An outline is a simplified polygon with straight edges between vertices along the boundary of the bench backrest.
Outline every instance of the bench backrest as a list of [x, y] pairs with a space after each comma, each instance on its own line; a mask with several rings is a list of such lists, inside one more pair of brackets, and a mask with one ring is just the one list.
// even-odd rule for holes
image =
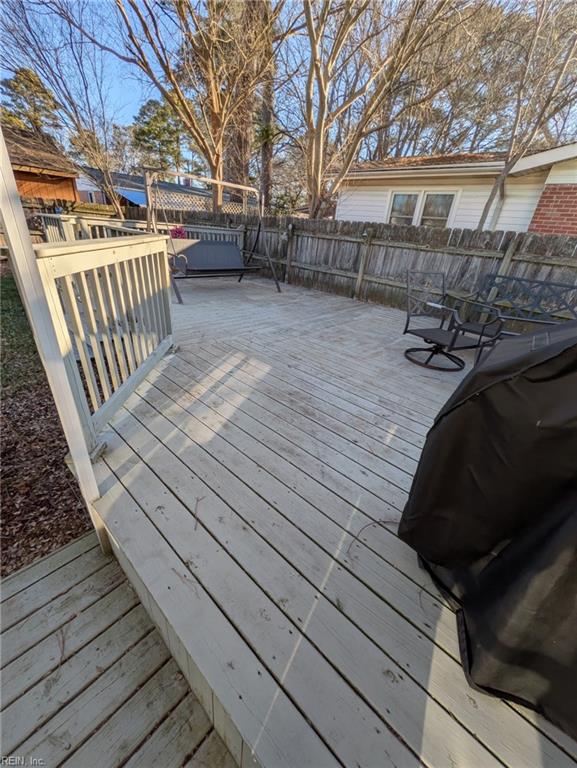
[[497, 307], [503, 317], [510, 319], [527, 320], [539, 320], [545, 322], [559, 322], [564, 318], [577, 320], [577, 285], [537, 280], [490, 273], [485, 275], [476, 299]]
[[214, 272], [239, 269], [244, 269], [243, 256], [237, 244], [232, 242], [201, 240], [179, 252], [181, 256], [185, 256], [187, 261], [187, 271], [209, 271]]

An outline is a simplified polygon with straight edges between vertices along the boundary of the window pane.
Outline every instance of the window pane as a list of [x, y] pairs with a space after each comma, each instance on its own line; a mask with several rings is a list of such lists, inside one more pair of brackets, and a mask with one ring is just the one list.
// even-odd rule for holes
[[421, 218], [421, 225], [425, 226], [442, 228], [446, 226], [454, 196], [453, 194], [444, 194], [432, 193], [426, 195]]
[[413, 216], [416, 208], [418, 196], [417, 194], [394, 194], [389, 222], [393, 224], [411, 225], [413, 220]]

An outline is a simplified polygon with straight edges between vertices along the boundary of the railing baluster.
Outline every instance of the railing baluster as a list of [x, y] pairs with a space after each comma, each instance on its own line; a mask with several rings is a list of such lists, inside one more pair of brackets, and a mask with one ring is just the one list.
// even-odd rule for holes
[[159, 297], [163, 314], [165, 335], [169, 335], [171, 331], [170, 296], [171, 287], [170, 282], [170, 275], [168, 261], [166, 254], [162, 251], [155, 254], [156, 265], [158, 274], [159, 284]]
[[81, 300], [84, 307], [88, 325], [89, 337], [94, 359], [100, 379], [100, 383], [105, 399], [108, 399], [112, 395], [112, 390], [102, 352], [101, 344], [92, 302], [84, 272], [80, 272], [76, 277], [75, 282], [80, 295]]
[[119, 312], [115, 302], [114, 293], [111, 281], [109, 264], [101, 270], [104, 280], [104, 295], [108, 308], [109, 323], [114, 346], [121, 376], [121, 380], [124, 381], [128, 378], [129, 374], [128, 368], [122, 341], [122, 336], [120, 324], [118, 320]]
[[121, 382], [119, 369], [112, 345], [113, 344], [108, 317], [101, 286], [101, 279], [96, 269], [92, 269], [86, 273], [89, 280], [92, 286], [97, 308], [96, 317], [97, 324], [104, 349], [105, 355], [113, 386], [115, 390], [120, 386]]
[[122, 277], [118, 263], [111, 265], [110, 274], [113, 287], [115, 291], [116, 304], [120, 311], [120, 323], [123, 330], [123, 340], [130, 371], [132, 373], [137, 367], [133, 346], [133, 340], [130, 327], [130, 321], [127, 310], [122, 282]]
[[146, 352], [143, 352], [141, 341], [140, 327], [140, 319], [134, 296], [134, 292], [129, 267], [130, 261], [118, 264], [121, 273], [122, 285], [124, 286], [126, 303], [133, 344], [134, 354], [136, 359], [137, 365], [140, 365], [146, 357]]
[[154, 330], [155, 323], [154, 316], [150, 294], [149, 285], [143, 257], [136, 260], [135, 265], [138, 272], [140, 289], [146, 316], [147, 339], [149, 345], [152, 349], [159, 343]]
[[66, 275], [60, 279], [60, 283], [67, 322], [74, 338], [76, 350], [78, 354], [93, 408], [97, 410], [102, 401], [91, 360], [91, 356], [82, 319], [80, 315], [71, 275]]
[[165, 335], [163, 313], [160, 298], [160, 293], [161, 287], [158, 281], [158, 276], [155, 267], [155, 261], [154, 254], [151, 254], [146, 257], [146, 261], [150, 278], [150, 283], [152, 292], [153, 304], [156, 321], [156, 326], [159, 342]]
[[142, 294], [139, 272], [137, 264], [139, 259], [127, 261], [126, 266], [131, 279], [132, 288], [135, 296], [138, 308], [138, 315], [140, 326], [140, 340], [143, 356], [147, 357], [152, 350], [152, 346], [148, 335], [147, 326], [148, 322], [146, 312], [145, 300]]

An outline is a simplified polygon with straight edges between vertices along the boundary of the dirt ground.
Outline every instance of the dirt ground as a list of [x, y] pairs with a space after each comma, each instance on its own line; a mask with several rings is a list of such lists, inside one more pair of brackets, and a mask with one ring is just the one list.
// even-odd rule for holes
[[0, 333], [1, 351], [0, 408], [1, 446], [0, 483], [1, 575], [5, 576], [62, 546], [90, 529], [90, 521], [75, 480], [64, 462], [67, 448], [55, 407], [14, 280], [5, 268], [0, 276]]

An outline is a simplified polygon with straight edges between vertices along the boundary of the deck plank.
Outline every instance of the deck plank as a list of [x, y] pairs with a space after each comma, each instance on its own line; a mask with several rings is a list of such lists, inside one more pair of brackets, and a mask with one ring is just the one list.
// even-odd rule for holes
[[[94, 504], [113, 537], [113, 544], [126, 559], [137, 568], [138, 576], [143, 583], [155, 608], [157, 625], [168, 622], [193, 658], [203, 678], [211, 681], [211, 687], [218, 698], [226, 695], [229, 715], [250, 744], [258, 743], [263, 765], [292, 768], [296, 765], [313, 768], [338, 765], [338, 761], [315, 732], [307, 726], [302, 715], [263, 666], [261, 661], [196, 579], [189, 568], [167, 543], [122, 485], [118, 483]], [[126, 472], [140, 473], [145, 468], [137, 460]], [[103, 472], [103, 462], [98, 462], [98, 472]], [[159, 488], [155, 485], [149, 489], [152, 495]], [[163, 503], [157, 503], [158, 513], [162, 512]]]
[[98, 543], [95, 533], [91, 532], [79, 538], [58, 550], [19, 570], [2, 580], [0, 595], [2, 602], [30, 586], [44, 577], [88, 551], [97, 547]]
[[[285, 600], [284, 621], [280, 609], [257, 586], [267, 572], [266, 567], [249, 581], [246, 573], [227, 553], [223, 541], [215, 541], [200, 524], [191, 538], [185, 535], [190, 530], [191, 514], [184, 506], [157, 486], [146, 466], [141, 464], [122, 478], [133, 496], [146, 511], [166, 539], [173, 541], [181, 558], [190, 564], [195, 575], [221, 605], [226, 600], [231, 618], [274, 675], [320, 730], [325, 739], [332, 735], [334, 747], [346, 766], [352, 764], [355, 754], [362, 765], [370, 765], [370, 756], [382, 752], [395, 753], [388, 728], [371, 717], [371, 712], [335, 674], [335, 668], [353, 678], [356, 689], [363, 688], [360, 677], [363, 667], [352, 662], [350, 654], [339, 649], [355, 647], [361, 656], [378, 654], [333, 605], [324, 614], [322, 608], [327, 601], [315, 601], [315, 594], [300, 576], [270, 550], [260, 552], [253, 541], [247, 545], [248, 555], [265, 564], [278, 579], [279, 601]], [[377, 678], [371, 673], [374, 682], [371, 705], [383, 713], [390, 708], [390, 724], [409, 743], [416, 740], [432, 764], [448, 764], [450, 752], [459, 761], [490, 765], [493, 759], [475, 741], [461, 740], [457, 724], [430, 700], [428, 704], [431, 719], [447, 734], [443, 746], [437, 741], [421, 744], [422, 733], [410, 732], [415, 709], [419, 707], [419, 693], [413, 683], [394, 663], [383, 659], [375, 665], [394, 668], [390, 677]], [[212, 504], [216, 505], [215, 520], [226, 511], [216, 498], [209, 497], [209, 489], [189, 487], [184, 493], [190, 498], [206, 494], [198, 510], [198, 519]], [[332, 653], [319, 654], [315, 649], [335, 639]], [[117, 458], [119, 468], [135, 465], [125, 453]], [[224, 529], [223, 538], [232, 538], [237, 532]], [[170, 467], [170, 456], [166, 465], [158, 470], [164, 475]], [[357, 734], [357, 740], [350, 739], [351, 733]], [[311, 634], [316, 643], [307, 642]], [[324, 660], [331, 657], [331, 667]]]
[[125, 764], [126, 768], [141, 768], [145, 766], [162, 765], [163, 768], [180, 768], [189, 755], [196, 751], [206, 738], [213, 738], [217, 743], [217, 748], [222, 751], [221, 762], [226, 759], [226, 750], [220, 739], [214, 733], [210, 734], [212, 727], [206, 714], [194, 696], [189, 693], [170, 714], [168, 718], [161, 724], [139, 748]]
[[[207, 490], [195, 486], [187, 471], [178, 471], [178, 465], [160, 442], [152, 447], [141, 429], [127, 430], [119, 420], [117, 428], [139, 450], [141, 457], [168, 486], [176, 488], [180, 499], [203, 498], [195, 517], [218, 538], [219, 546], [229, 551], [259, 585], [267, 584], [267, 591], [287, 616], [293, 620], [294, 631], [298, 631], [300, 618], [314, 605], [313, 616], [308, 620], [306, 633], [357, 690], [364, 690], [373, 705], [384, 695], [382, 711], [394, 711], [389, 723], [409, 745], [415, 746], [417, 738], [428, 739], [427, 731], [417, 737], [402, 729], [398, 718], [404, 707], [394, 694], [406, 671], [426, 690], [478, 736], [492, 738], [499, 734], [502, 740], [501, 752], [510, 760], [519, 755], [529, 761], [539, 740], [533, 728], [503, 703], [475, 693], [468, 688], [457, 661], [457, 639], [452, 614], [451, 623], [453, 659], [432, 649], [432, 640], [420, 635], [394, 611], [355, 581], [338, 571], [321, 585], [323, 572], [330, 571], [330, 559], [326, 558], [307, 572], [305, 564], [299, 574], [292, 571], [286, 563], [298, 564], [303, 542], [290, 546], [290, 534], [285, 531], [276, 546], [283, 547], [287, 557], [283, 565], [262, 538], [258, 544], [248, 525], [230, 523], [231, 512], [209, 497]], [[191, 535], [195, 543], [193, 551], [185, 549], [186, 517], [183, 510], [178, 511], [165, 495], [153, 501], [150, 482], [145, 482], [141, 473], [135, 489], [146, 487], [146, 493], [132, 492], [143, 506], [150, 505], [149, 512], [164, 536], [176, 542], [183, 558], [197, 563], [198, 574], [205, 574], [210, 545], [199, 528]], [[337, 654], [341, 647], [352, 647], [366, 662], [367, 679], [359, 678], [359, 668]], [[112, 450], [108, 460], [115, 462], [116, 471], [122, 472], [122, 466], [134, 466], [130, 454], [111, 441]], [[389, 659], [379, 660], [374, 648], [348, 624], [342, 628], [343, 615], [351, 618], [373, 642], [385, 651]], [[164, 519], [177, 514], [183, 515], [182, 533], [172, 535]], [[393, 681], [393, 694], [372, 672], [376, 669], [387, 670], [386, 679]], [[445, 744], [460, 744], [467, 739], [457, 735], [451, 742], [451, 726], [444, 724]], [[421, 707], [419, 694], [412, 690], [408, 696], [413, 716]], [[414, 612], [421, 615], [420, 621], [431, 620], [419, 607], [419, 597], [415, 589]], [[552, 745], [549, 756], [560, 764], [570, 764]], [[434, 705], [428, 704], [432, 729], [438, 727], [442, 717], [434, 718]], [[303, 575], [313, 585], [320, 586], [325, 594], [315, 595], [303, 581]], [[458, 754], [453, 756], [458, 762], [484, 759]], [[444, 764], [448, 760], [436, 755], [430, 764]], [[430, 758], [423, 743], [419, 742], [422, 758]], [[160, 516], [154, 514], [160, 498], [164, 509]], [[199, 462], [191, 457], [188, 464], [198, 472]], [[239, 496], [234, 492], [234, 509], [238, 512]], [[209, 559], [212, 564], [220, 558], [218, 550]], [[332, 598], [332, 607], [327, 611], [326, 594]], [[256, 504], [252, 504], [249, 515], [254, 521]], [[200, 561], [194, 555], [198, 550], [204, 554]], [[243, 602], [230, 596], [231, 605]], [[250, 623], [257, 624], [260, 616], [254, 615]], [[329, 641], [338, 637], [336, 648]], [[340, 629], [333, 625], [337, 615]], [[372, 690], [371, 681], [376, 683], [376, 690]], [[170, 438], [162, 441], [169, 446]]]
[[66, 593], [73, 585], [78, 583], [88, 576], [106, 566], [109, 562], [99, 549], [97, 548], [84, 553], [74, 560], [59, 568], [33, 584], [23, 591], [17, 593], [2, 602], [0, 609], [1, 613], [1, 624], [4, 631], [11, 627], [50, 602], [55, 598]]
[[[3, 747], [9, 752], [15, 752], [18, 746], [52, 716], [54, 712], [75, 698], [80, 691], [89, 685], [122, 656], [127, 648], [136, 643], [152, 630], [152, 624], [142, 606], [138, 606], [58, 667], [1, 712], [4, 731]], [[65, 648], [66, 636], [62, 635], [62, 648]]]
[[223, 768], [235, 768], [236, 764], [224, 746], [221, 740], [213, 732], [202, 744], [198, 749], [183, 766], [183, 768], [214, 768], [217, 764]]
[[2, 669], [2, 704], [4, 708], [26, 691], [121, 618], [125, 614], [137, 605], [138, 601], [133, 589], [125, 581], [109, 593], [65, 623], [57, 630], [26, 651]]
[[[80, 581], [74, 571], [62, 569], [96, 547], [96, 537], [91, 533], [8, 578], [14, 587], [8, 599], [18, 596], [24, 605], [28, 589], [41, 607], [5, 632], [0, 638], [3, 659], [7, 639], [9, 655], [15, 657], [2, 668], [0, 725], [3, 761], [41, 760], [45, 766], [61, 765], [111, 767], [127, 763], [145, 766], [158, 764], [180, 766], [210, 738], [214, 760], [209, 768], [230, 768], [231, 757], [199, 702], [187, 685], [134, 591], [116, 563], [104, 557], [106, 565]], [[65, 592], [55, 596], [55, 584]]]
[[48, 601], [44, 605], [10, 628], [4, 631], [0, 637], [2, 649], [2, 663], [7, 664], [25, 652], [50, 634], [59, 629], [73, 616], [93, 604], [118, 586], [124, 579], [123, 573], [117, 564], [109, 561], [103, 568], [89, 576], [83, 577], [82, 581], [72, 585], [62, 594]]
[[122, 710], [118, 711], [66, 761], [61, 765], [66, 766], [82, 766], [82, 768], [114, 768], [123, 764], [133, 749], [133, 745], [141, 743], [150, 731], [160, 723], [186, 695], [187, 687], [184, 677], [173, 660], [170, 660], [145, 682], [123, 706]]

